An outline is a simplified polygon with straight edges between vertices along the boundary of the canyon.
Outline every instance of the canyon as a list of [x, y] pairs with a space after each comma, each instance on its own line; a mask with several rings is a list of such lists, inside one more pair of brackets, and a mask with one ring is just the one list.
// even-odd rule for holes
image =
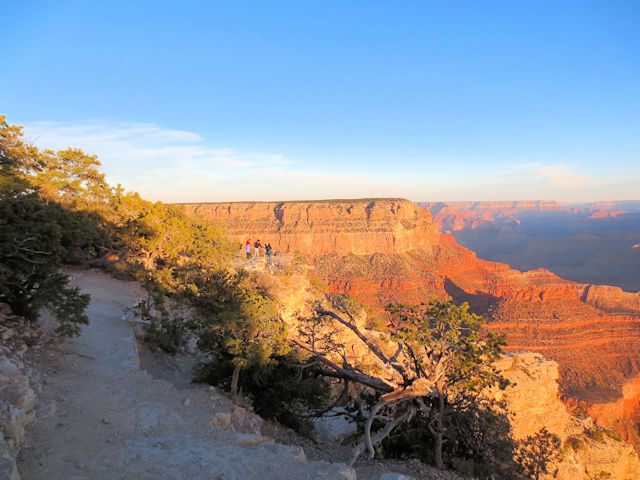
[[[523, 272], [504, 264], [481, 259], [472, 251], [458, 244], [453, 235], [439, 232], [440, 227], [428, 209], [403, 199], [367, 199], [294, 202], [250, 202], [207, 204], [181, 204], [187, 213], [204, 216], [209, 222], [224, 226], [230, 239], [238, 242], [238, 247], [248, 239], [272, 243], [277, 255], [300, 255], [312, 266], [309, 275], [326, 284], [330, 291], [351, 294], [372, 307], [384, 322], [384, 306], [391, 302], [425, 302], [432, 296], [452, 296], [456, 302], [468, 301], [474, 311], [485, 316], [489, 330], [506, 334], [506, 350], [511, 352], [528, 351], [537, 352], [559, 363], [561, 393], [567, 404], [586, 405], [596, 419], [610, 418], [609, 425], [617, 429], [622, 436], [640, 447], [632, 433], [640, 418], [640, 411], [628, 405], [637, 405], [638, 389], [631, 388], [640, 374], [640, 295], [619, 288], [569, 281], [543, 268]], [[554, 204], [539, 204], [540, 208], [555, 208]], [[618, 406], [622, 398], [627, 409]]]
[[574, 205], [549, 201], [521, 202], [423, 202], [418, 204], [429, 209], [443, 232], [452, 234], [460, 244], [471, 249], [484, 259], [506, 263], [519, 270], [528, 270], [543, 267], [565, 278], [579, 282], [611, 285], [620, 287], [628, 291], [640, 291], [640, 250], [637, 246], [640, 238], [640, 201], [616, 202], [598, 202]]

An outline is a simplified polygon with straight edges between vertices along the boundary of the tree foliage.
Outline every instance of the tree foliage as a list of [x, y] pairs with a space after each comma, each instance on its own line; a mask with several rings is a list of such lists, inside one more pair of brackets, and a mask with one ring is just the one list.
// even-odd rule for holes
[[435, 438], [434, 455], [437, 468], [442, 469], [444, 465], [442, 456], [443, 444], [447, 430], [446, 421], [450, 411], [449, 405], [454, 404], [470, 395], [478, 394], [482, 389], [501, 382], [501, 378], [492, 366], [493, 362], [498, 359], [503, 341], [501, 337], [481, 330], [482, 318], [469, 312], [469, 304], [455, 305], [450, 298], [441, 300], [434, 297], [428, 305], [412, 306], [389, 306], [395, 331], [393, 336], [405, 345], [408, 357], [420, 374], [426, 376], [431, 374], [433, 379], [433, 396], [437, 399], [432, 418], [428, 426]]
[[38, 317], [40, 309], [48, 308], [58, 321], [57, 332], [68, 336], [79, 333], [79, 326], [87, 323], [88, 319], [84, 312], [89, 300], [88, 296], [79, 293], [79, 289], [68, 287], [68, 277], [60, 271], [66, 257], [87, 247], [91, 240], [84, 234], [88, 220], [84, 215], [69, 212], [56, 203], [44, 204], [21, 173], [21, 168], [32, 161], [37, 151], [21, 142], [22, 130], [18, 127], [7, 125], [4, 117], [0, 117], [0, 177], [2, 181], [0, 185], [0, 301], [7, 303], [14, 313], [34, 322]]
[[[58, 152], [38, 149], [24, 140], [21, 127], [9, 125], [4, 116], [0, 116], [0, 226], [0, 277], [3, 281], [0, 300], [9, 303], [15, 311], [33, 319], [41, 307], [49, 308], [60, 317], [76, 310], [80, 312], [87, 300], [75, 290], [67, 288], [67, 278], [59, 269], [66, 264], [81, 263], [108, 253], [119, 260], [115, 264], [120, 269], [147, 283], [155, 291], [174, 296], [191, 288], [193, 278], [225, 267], [231, 255], [231, 248], [221, 231], [199, 218], [187, 216], [179, 207], [146, 201], [137, 194], [124, 192], [121, 187], [111, 187], [106, 181], [97, 158], [72, 147]], [[86, 315], [72, 313], [67, 326], [86, 322]], [[62, 328], [65, 333], [77, 332], [75, 328]]]
[[[313, 429], [313, 412], [322, 409], [327, 404], [330, 394], [330, 383], [312, 368], [293, 350], [282, 356], [273, 356], [267, 365], [254, 365], [244, 370], [239, 380], [238, 389], [251, 398], [255, 412], [264, 418], [272, 419], [304, 435], [311, 436]], [[201, 364], [194, 379], [214, 385], [225, 385], [228, 389], [235, 368], [232, 357], [223, 353], [214, 361]]]
[[521, 464], [530, 479], [538, 480], [542, 474], [549, 472], [549, 468], [554, 462], [560, 458], [561, 454], [560, 448], [561, 444], [560, 438], [543, 427], [540, 431], [526, 438], [516, 452], [516, 461]]
[[[442, 453], [448, 404], [463, 396], [477, 395], [484, 387], [500, 383], [500, 377], [491, 365], [499, 355], [502, 339], [481, 329], [481, 319], [468, 312], [468, 305], [456, 306], [450, 299], [440, 300], [434, 298], [428, 305], [414, 306], [394, 306], [389, 309], [393, 331], [388, 337], [377, 337], [360, 328], [345, 298], [338, 296], [329, 296], [326, 303], [317, 303], [314, 307], [315, 315], [302, 323], [296, 345], [310, 354], [322, 364], [325, 375], [346, 379], [371, 389], [375, 402], [368, 411], [363, 428], [364, 438], [353, 450], [352, 463], [366, 449], [372, 458], [375, 453], [374, 445], [379, 443], [401, 425], [411, 421], [419, 411], [429, 421], [427, 425], [435, 440], [434, 455], [436, 466], [443, 468]], [[354, 342], [365, 348], [372, 363], [366, 365], [360, 356], [351, 355], [347, 342], [337, 340], [335, 333], [338, 328], [354, 336]]]
[[[446, 467], [469, 477], [478, 478], [510, 479], [518, 478], [519, 469], [513, 460], [515, 442], [511, 435], [511, 425], [507, 414], [502, 405], [474, 395], [447, 399], [446, 405], [448, 412], [446, 419], [443, 446], [443, 462]], [[430, 408], [428, 417], [420, 410], [412, 420], [398, 427], [382, 444], [386, 456], [402, 459], [415, 458], [427, 464], [436, 464], [435, 452], [436, 440], [428, 425], [435, 423], [435, 416], [438, 412], [436, 398], [425, 399]]]
[[192, 293], [193, 304], [198, 310], [197, 326], [199, 335], [199, 347], [204, 351], [215, 354], [230, 357], [234, 367], [231, 384], [231, 393], [237, 393], [239, 372], [255, 366], [259, 367], [271, 365], [274, 357], [287, 355], [290, 347], [286, 341], [286, 325], [280, 316], [277, 300], [260, 289], [255, 276], [242, 269], [234, 273], [221, 272], [204, 279], [197, 280]]

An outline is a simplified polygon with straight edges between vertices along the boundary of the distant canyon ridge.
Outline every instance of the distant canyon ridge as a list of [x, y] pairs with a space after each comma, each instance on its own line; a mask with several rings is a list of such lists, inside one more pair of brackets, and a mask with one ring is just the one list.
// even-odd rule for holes
[[[523, 272], [505, 264], [478, 258], [474, 252], [460, 245], [454, 236], [441, 231], [462, 232], [445, 225], [446, 217], [440, 216], [447, 204], [419, 206], [403, 199], [367, 199], [296, 202], [245, 202], [198, 204], [181, 204], [187, 213], [203, 215], [213, 223], [224, 225], [230, 238], [239, 242], [260, 239], [273, 245], [276, 252], [287, 253], [300, 252], [313, 266], [309, 273], [326, 283], [331, 291], [354, 295], [381, 312], [388, 302], [425, 302], [432, 296], [452, 296], [456, 302], [468, 301], [475, 311], [488, 317], [488, 329], [507, 334], [508, 350], [538, 352], [558, 362], [561, 370], [560, 384], [567, 403], [584, 407], [603, 426], [614, 427], [639, 449], [640, 390], [637, 386], [640, 375], [640, 293], [632, 293], [615, 286], [602, 286], [595, 282], [573, 282], [542, 268]], [[468, 224], [470, 232], [492, 222], [478, 223], [472, 228], [471, 214], [465, 214], [464, 221], [457, 220], [457, 225]], [[613, 212], [605, 217], [616, 219], [637, 213], [617, 213]], [[570, 215], [584, 215], [588, 213], [566, 212]]]
[[506, 263], [520, 270], [545, 268], [565, 278], [579, 282], [618, 286], [627, 291], [640, 291], [640, 201], [612, 202], [597, 202], [585, 204], [563, 204], [552, 201], [520, 201], [511, 202], [420, 202], [420, 206], [428, 208], [443, 232], [452, 234], [460, 244], [474, 251], [483, 259]]

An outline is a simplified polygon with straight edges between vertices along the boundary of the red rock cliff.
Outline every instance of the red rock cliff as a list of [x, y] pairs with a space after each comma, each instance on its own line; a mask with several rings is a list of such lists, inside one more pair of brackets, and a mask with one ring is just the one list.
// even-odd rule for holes
[[188, 213], [201, 215], [210, 220], [224, 224], [231, 239], [241, 241], [261, 239], [262, 243], [270, 242], [277, 252], [299, 252], [306, 255], [345, 254], [367, 255], [375, 253], [396, 254], [437, 244], [439, 240], [438, 227], [433, 221], [429, 212], [406, 200], [396, 199], [376, 199], [372, 200], [334, 200], [322, 201], [221, 203], [201, 204], [182, 204]]

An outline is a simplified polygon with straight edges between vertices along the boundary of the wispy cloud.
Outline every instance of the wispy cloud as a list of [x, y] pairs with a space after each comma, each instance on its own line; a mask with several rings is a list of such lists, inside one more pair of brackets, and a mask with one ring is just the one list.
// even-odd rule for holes
[[92, 121], [81, 124], [70, 124], [54, 122], [39, 122], [25, 125], [25, 135], [39, 147], [57, 150], [72, 147], [82, 148], [86, 153], [98, 155], [110, 182], [123, 184], [128, 189], [139, 190], [153, 198], [161, 198], [175, 185], [201, 184], [215, 182], [221, 178], [233, 176], [251, 169], [254, 173], [276, 168], [282, 168], [292, 164], [280, 154], [273, 153], [245, 151], [225, 146], [212, 146], [198, 134], [190, 131], [167, 129], [152, 123], [118, 123], [99, 121]]
[[552, 165], [546, 165], [539, 163], [527, 163], [515, 165], [505, 171], [496, 172], [492, 175], [498, 180], [502, 179], [506, 182], [515, 182], [522, 181], [540, 184], [542, 186], [549, 186], [570, 189], [582, 188], [594, 183], [595, 179], [576, 171], [576, 166], [561, 163]]
[[627, 199], [637, 198], [637, 174], [625, 178], [588, 175], [579, 163], [546, 163], [537, 161], [506, 166], [500, 171], [483, 170], [479, 161], [475, 173], [460, 174], [457, 162], [432, 160], [436, 168], [417, 171], [401, 158], [373, 167], [353, 168], [359, 161], [346, 159], [342, 164], [298, 159], [294, 162], [278, 153], [253, 151], [236, 146], [217, 145], [195, 132], [170, 129], [151, 123], [118, 123], [102, 121], [80, 123], [39, 122], [25, 125], [25, 133], [37, 146], [56, 150], [71, 147], [82, 148], [86, 153], [98, 155], [109, 182], [122, 184], [125, 189], [139, 191], [145, 198], [172, 202], [191, 201], [271, 200], [373, 197], [403, 197], [416, 200], [451, 201], [455, 200], [552, 199], [563, 201], [581, 201]]

